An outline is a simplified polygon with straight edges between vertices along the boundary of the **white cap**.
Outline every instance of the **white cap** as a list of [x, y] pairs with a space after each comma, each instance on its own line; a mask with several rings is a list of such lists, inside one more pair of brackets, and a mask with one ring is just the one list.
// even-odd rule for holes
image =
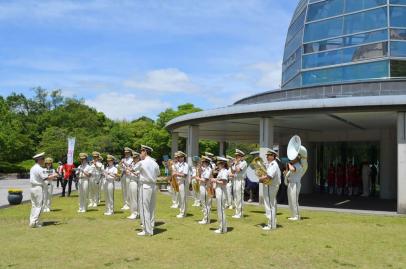
[[45, 156], [45, 152], [41, 152], [43, 153], [40, 153], [32, 157], [35, 161], [35, 159], [43, 158]]
[[242, 150], [236, 149], [235, 150], [235, 155], [245, 156], [245, 154]]
[[141, 145], [141, 150], [144, 149], [146, 149], [152, 152], [153, 152], [153, 149], [150, 147], [146, 145]]
[[228, 162], [228, 159], [227, 159], [223, 157], [217, 157], [216, 159], [219, 163], [219, 161], [222, 162]]

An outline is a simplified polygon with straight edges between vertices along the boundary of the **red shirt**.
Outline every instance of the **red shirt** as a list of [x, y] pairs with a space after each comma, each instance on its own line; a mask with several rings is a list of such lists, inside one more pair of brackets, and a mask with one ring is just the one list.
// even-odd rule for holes
[[63, 168], [65, 172], [64, 175], [64, 179], [66, 179], [66, 180], [70, 178], [68, 177], [70, 177], [72, 173], [72, 169], [76, 167], [75, 166], [74, 164], [70, 165], [69, 164], [65, 164], [64, 163]]

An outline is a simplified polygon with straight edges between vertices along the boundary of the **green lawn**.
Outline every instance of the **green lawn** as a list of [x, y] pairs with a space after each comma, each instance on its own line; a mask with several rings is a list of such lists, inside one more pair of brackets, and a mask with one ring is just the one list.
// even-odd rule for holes
[[[187, 268], [191, 269], [198, 268], [406, 268], [406, 218], [304, 211], [302, 221], [293, 223], [287, 220], [288, 210], [279, 210], [278, 220], [280, 227], [276, 231], [268, 232], [262, 231], [259, 226], [265, 222], [263, 207], [247, 206], [245, 220], [231, 219], [232, 211], [227, 209], [227, 219], [230, 232], [224, 235], [215, 235], [212, 230], [217, 227], [216, 221], [209, 225], [198, 225], [197, 221], [201, 219], [201, 213], [196, 207], [189, 210], [190, 216], [184, 219], [176, 219], [177, 210], [169, 208], [170, 200], [168, 196], [162, 194], [158, 195], [157, 208], [157, 234], [152, 237], [137, 237], [136, 232], [139, 227], [139, 220], [133, 221], [126, 219], [129, 213], [123, 213], [118, 210], [121, 206], [121, 192], [116, 192], [116, 215], [109, 217], [103, 215], [104, 207], [84, 214], [76, 214], [78, 197], [62, 198], [54, 198], [53, 203], [54, 212], [42, 214], [42, 221], [49, 225], [38, 229], [28, 229], [29, 203], [0, 210], [0, 268]], [[215, 210], [212, 214], [212, 220], [217, 219]]]

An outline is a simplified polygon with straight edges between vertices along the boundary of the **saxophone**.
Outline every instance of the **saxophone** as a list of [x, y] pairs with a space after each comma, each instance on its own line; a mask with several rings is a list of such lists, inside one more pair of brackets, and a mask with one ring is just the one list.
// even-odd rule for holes
[[171, 186], [174, 191], [175, 192], [179, 192], [179, 187], [178, 183], [176, 179], [176, 176], [172, 175], [173, 171], [174, 162], [172, 160], [168, 160], [168, 168], [170, 176], [169, 175], [167, 179]]
[[200, 190], [200, 183], [198, 179], [196, 179], [201, 177], [201, 167], [200, 160], [196, 167], [196, 178], [195, 178], [193, 183], [192, 186], [195, 193], [198, 193]]
[[[265, 176], [267, 176], [267, 170], [263, 161], [262, 158], [258, 157], [256, 157], [251, 161], [250, 166], [256, 173], [256, 174], [259, 178]], [[272, 179], [268, 177], [262, 183], [265, 185], [269, 185], [272, 183]]]

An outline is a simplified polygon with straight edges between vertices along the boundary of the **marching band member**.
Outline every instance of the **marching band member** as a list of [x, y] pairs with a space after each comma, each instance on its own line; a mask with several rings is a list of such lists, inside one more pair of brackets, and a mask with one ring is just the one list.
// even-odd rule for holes
[[[168, 190], [170, 194], [171, 192], [172, 204], [170, 208], [179, 208], [179, 193], [174, 190], [173, 189], [171, 185], [169, 183]], [[178, 162], [178, 155], [179, 151], [174, 154], [174, 160], [170, 168], [168, 167], [172, 174], [170, 175], [173, 176], [173, 174], [175, 171], [175, 167]]]
[[209, 152], [205, 152], [204, 155], [212, 160], [210, 163], [212, 171], [216, 170], [216, 165], [214, 161], [214, 154]]
[[116, 167], [114, 165], [114, 156], [110, 155], [107, 155], [107, 166], [104, 171], [104, 178], [105, 204], [105, 211], [104, 215], [110, 216], [109, 215], [114, 215], [114, 196], [115, 186], [114, 181], [117, 180], [118, 175], [118, 171]]
[[229, 177], [228, 182], [226, 186], [226, 191], [227, 189], [226, 196], [226, 207], [230, 209], [233, 209], [233, 188], [232, 171], [231, 166], [233, 165], [234, 159], [232, 156], [227, 155], [226, 158], [229, 160], [230, 164], [229, 169], [228, 167]]
[[128, 210], [130, 209], [129, 205], [130, 205], [128, 192], [128, 188], [130, 179], [130, 176], [126, 173], [127, 167], [129, 167], [133, 161], [132, 156], [132, 149], [125, 147], [124, 150], [125, 158], [121, 159], [121, 164], [123, 173], [121, 179], [121, 184], [123, 199], [123, 206], [120, 210]]
[[149, 156], [153, 150], [150, 146], [141, 145], [141, 154], [140, 152], [141, 161], [138, 162], [135, 168], [136, 171], [139, 171], [140, 175], [140, 184], [142, 185], [140, 195], [140, 199], [141, 205], [140, 209], [142, 225], [143, 231], [138, 233], [139, 236], [143, 236], [148, 235], [152, 236], [155, 223], [155, 215], [156, 193], [156, 183], [157, 179], [160, 174], [159, 166], [154, 159]]
[[[97, 204], [100, 204], [101, 202], [101, 197], [104, 192], [105, 192], [104, 188], [105, 182], [105, 176], [104, 172], [103, 172], [101, 173], [99, 182], [98, 187]], [[105, 165], [103, 163], [103, 158], [101, 154], [99, 157], [99, 162], [101, 163], [102, 167], [102, 171], [105, 169]]]
[[180, 207], [180, 211], [178, 215], [175, 217], [179, 218], [183, 218], [186, 217], [187, 203], [188, 182], [189, 170], [189, 165], [185, 162], [186, 154], [183, 152], [179, 151], [178, 154], [178, 161], [175, 165], [174, 174], [176, 177], [177, 182], [178, 180], [179, 189]]
[[200, 207], [201, 203], [200, 198], [200, 186], [197, 185], [200, 184], [200, 183], [197, 178], [197, 169], [200, 169], [200, 165], [198, 164], [199, 160], [199, 158], [198, 156], [194, 156], [193, 159], [193, 164], [191, 173], [192, 181], [192, 193], [194, 200], [193, 207]]
[[206, 156], [202, 156], [201, 160], [202, 160], [201, 170], [200, 175], [201, 176], [196, 178], [198, 179], [200, 183], [200, 200], [202, 205], [203, 219], [197, 223], [202, 224], [210, 224], [210, 214], [212, 201], [212, 197], [209, 196], [207, 190], [207, 189], [210, 183], [211, 185], [210, 179], [212, 174], [212, 170], [210, 164], [211, 160], [210, 158]]
[[300, 192], [301, 184], [301, 179], [306, 171], [304, 167], [302, 166], [300, 156], [299, 156], [288, 164], [288, 169], [290, 173], [287, 191], [288, 198], [288, 202], [289, 206], [292, 216], [287, 219], [294, 221], [300, 220], [299, 203], [298, 201]]
[[90, 166], [92, 170], [91, 175], [89, 179], [89, 203], [88, 207], [97, 207], [98, 199], [98, 193], [99, 189], [100, 179], [103, 173], [102, 169], [102, 165], [100, 161], [99, 162], [100, 153], [96, 151], [95, 150], [92, 154], [93, 160]]
[[135, 171], [136, 164], [140, 161], [140, 155], [138, 152], [134, 151], [132, 153], [133, 158], [133, 162], [131, 165], [129, 173], [130, 177], [129, 188], [128, 190], [130, 203], [130, 207], [131, 215], [126, 218], [133, 220], [137, 218], [139, 214], [139, 171]]
[[[279, 187], [281, 183], [281, 172], [278, 164], [276, 160], [278, 155], [276, 151], [269, 148], [266, 153], [267, 161], [267, 174], [259, 179], [260, 183], [264, 183], [263, 188], [264, 205], [265, 207], [266, 215], [268, 219], [268, 224], [263, 227], [263, 230], [267, 230], [276, 229], [277, 202], [276, 197]], [[272, 180], [270, 185], [265, 183], [268, 179]]]
[[213, 231], [218, 234], [227, 233], [227, 227], [225, 209], [225, 200], [226, 186], [228, 178], [228, 174], [227, 159], [223, 157], [217, 157], [217, 164], [219, 167], [219, 172], [216, 178], [211, 178], [211, 182], [216, 185], [216, 197], [218, 217], [219, 225], [219, 229]]
[[[43, 202], [43, 208], [42, 212], [50, 212], [51, 210], [51, 200], [53, 192], [53, 186], [52, 181], [48, 181], [47, 179], [44, 180], [43, 191], [44, 195]], [[50, 175], [55, 174], [55, 170], [53, 168], [53, 159], [51, 158], [46, 158], [45, 161], [45, 169], [47, 174]]]
[[247, 163], [243, 158], [246, 154], [242, 151], [236, 148], [235, 153], [235, 161], [232, 167], [233, 175], [232, 173], [233, 179], [233, 185], [234, 189], [233, 190], [234, 198], [235, 214], [231, 218], [243, 218], [243, 205], [244, 197], [245, 179]]
[[93, 170], [89, 164], [88, 165], [87, 159], [88, 155], [85, 153], [81, 153], [80, 152], [79, 157], [81, 163], [77, 169], [76, 173], [79, 179], [79, 208], [78, 213], [82, 213], [86, 212], [88, 207], [89, 183], [89, 179], [91, 176], [92, 170]]
[[43, 192], [44, 180], [52, 180], [56, 178], [58, 174], [49, 175], [43, 167], [45, 162], [44, 157], [45, 153], [44, 152], [34, 156], [35, 164], [30, 170], [30, 178], [31, 190], [30, 188], [31, 200], [32, 206], [30, 214], [30, 221], [29, 226], [32, 228], [38, 228], [42, 226], [39, 221], [40, 215], [42, 210], [43, 202]]

